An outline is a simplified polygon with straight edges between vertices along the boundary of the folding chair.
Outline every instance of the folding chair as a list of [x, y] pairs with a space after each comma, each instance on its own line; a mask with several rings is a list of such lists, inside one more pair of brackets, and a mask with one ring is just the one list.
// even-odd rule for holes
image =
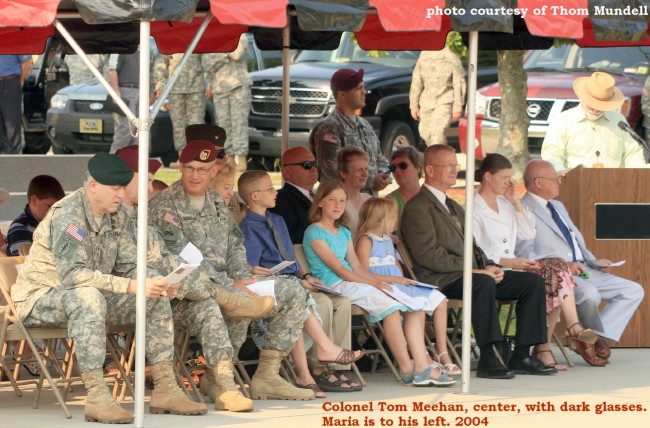
[[[456, 337], [457, 337], [460, 330], [461, 320], [461, 315], [463, 303], [461, 299], [448, 299], [447, 306], [452, 315], [453, 325], [451, 339], [447, 334], [447, 345], [452, 358], [460, 367], [462, 364], [461, 359], [454, 345]], [[397, 251], [401, 259], [406, 270], [406, 276], [414, 280], [418, 280], [413, 269], [414, 264], [412, 258], [406, 246], [402, 240], [397, 245]], [[427, 347], [432, 354], [435, 355], [435, 349], [429, 337], [425, 333], [425, 342]], [[432, 328], [432, 321], [428, 321]]]
[[[22, 396], [19, 385], [9, 367], [8, 344], [13, 341], [26, 341], [32, 353], [31, 357], [37, 362], [41, 370], [41, 375], [38, 380], [22, 383], [37, 383], [37, 391], [33, 405], [33, 409], [38, 407], [43, 380], [47, 379], [54, 394], [68, 419], [72, 416], [58, 387], [59, 382], [69, 382], [65, 377], [57, 359], [53, 352], [54, 348], [52, 344], [54, 340], [59, 339], [66, 341], [68, 336], [66, 328], [26, 328], [19, 317], [10, 295], [11, 286], [15, 283], [18, 273], [16, 267], [23, 260], [18, 257], [0, 258], [0, 290], [6, 301], [7, 305], [0, 333], [0, 347], [3, 351], [0, 355], [0, 365], [11, 383], [17, 396]], [[45, 361], [52, 362], [62, 376], [61, 380], [54, 381]], [[35, 344], [33, 340], [41, 340], [45, 343], [44, 350], [40, 350]]]

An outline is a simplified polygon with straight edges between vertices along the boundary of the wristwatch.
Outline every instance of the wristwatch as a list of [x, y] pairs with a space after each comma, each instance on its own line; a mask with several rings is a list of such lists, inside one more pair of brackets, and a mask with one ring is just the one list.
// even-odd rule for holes
[[311, 272], [308, 272], [300, 276], [301, 281], [302, 280], [305, 280], [307, 276], [311, 276], [312, 275]]

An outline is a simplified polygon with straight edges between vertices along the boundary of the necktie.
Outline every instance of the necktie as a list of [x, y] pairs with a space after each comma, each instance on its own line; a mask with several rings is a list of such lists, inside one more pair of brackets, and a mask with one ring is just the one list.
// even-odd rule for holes
[[447, 196], [445, 200], [445, 204], [447, 207], [451, 216], [453, 221], [460, 230], [464, 230], [464, 228], [462, 222], [457, 215], [456, 211], [455, 210], [451, 199]]
[[278, 248], [283, 259], [287, 261], [293, 260], [290, 254], [287, 250], [283, 242], [279, 233], [274, 226], [270, 218], [266, 218], [266, 222], [270, 230], [272, 231], [274, 239]]
[[549, 200], [547, 206], [551, 213], [552, 218], [562, 233], [565, 239], [571, 248], [573, 255], [572, 261], [576, 262], [576, 254], [572, 236], [569, 230], [563, 221], [559, 214], [553, 206]]
[[313, 203], [314, 197], [314, 192], [310, 190], [308, 193], [309, 194], [309, 198]]

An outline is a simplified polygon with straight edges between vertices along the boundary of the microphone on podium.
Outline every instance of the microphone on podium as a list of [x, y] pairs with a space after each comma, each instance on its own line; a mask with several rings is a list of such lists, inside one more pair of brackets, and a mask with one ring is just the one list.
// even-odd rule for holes
[[619, 121], [617, 125], [621, 129], [625, 131], [631, 135], [633, 139], [639, 143], [642, 147], [646, 147], [646, 141], [637, 134], [629, 125], [629, 124], [623, 121]]

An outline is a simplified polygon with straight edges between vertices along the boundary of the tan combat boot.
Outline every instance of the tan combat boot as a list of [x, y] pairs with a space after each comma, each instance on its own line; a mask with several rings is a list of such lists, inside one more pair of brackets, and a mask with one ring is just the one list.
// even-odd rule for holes
[[103, 370], [101, 368], [90, 371], [82, 372], [81, 377], [87, 392], [87, 396], [85, 408], [85, 420], [89, 422], [96, 422], [114, 424], [121, 424], [132, 423], [134, 418], [132, 413], [124, 409], [113, 399], [103, 378]]
[[236, 158], [236, 171], [241, 172], [243, 172], [247, 170], [247, 159], [245, 155], [237, 155]]
[[216, 410], [226, 410], [234, 412], [245, 412], [254, 410], [253, 401], [245, 397], [239, 390], [234, 382], [233, 366], [231, 361], [222, 361], [217, 364], [217, 368], [207, 369], [205, 374], [201, 380], [200, 390], [204, 395], [208, 395], [213, 403], [214, 402]]
[[229, 320], [254, 319], [264, 318], [274, 307], [275, 303], [275, 299], [270, 296], [252, 296], [244, 294], [240, 294], [229, 291], [222, 288], [218, 288], [216, 299], [224, 314]]
[[164, 414], [169, 413], [183, 415], [195, 415], [208, 413], [205, 404], [192, 401], [178, 386], [175, 381], [175, 377], [173, 369], [172, 362], [164, 361], [155, 364], [151, 367], [151, 371], [154, 381], [154, 389], [151, 396], [150, 405], [150, 412], [154, 414]]
[[285, 400], [309, 400], [314, 399], [314, 392], [310, 390], [296, 387], [292, 385], [282, 378], [279, 374], [282, 358], [286, 355], [278, 350], [260, 350], [259, 363], [256, 372], [251, 381], [251, 394], [254, 399], [264, 399], [275, 398]]

